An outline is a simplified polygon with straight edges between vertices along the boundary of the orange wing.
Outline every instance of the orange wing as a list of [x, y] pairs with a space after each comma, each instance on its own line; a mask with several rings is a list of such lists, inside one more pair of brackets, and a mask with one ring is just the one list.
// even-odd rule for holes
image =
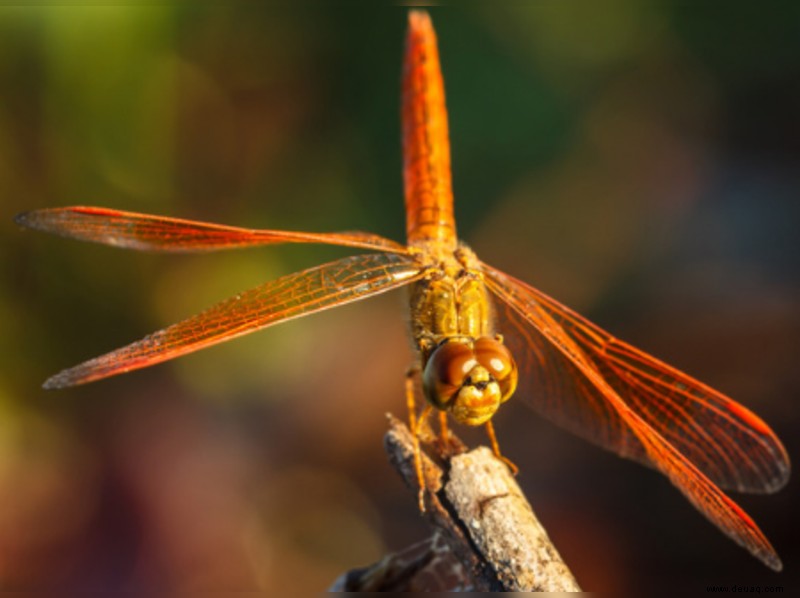
[[237, 295], [218, 304], [197, 315], [159, 331], [131, 344], [58, 373], [44, 382], [44, 387], [50, 389], [81, 384], [156, 364], [247, 333], [297, 317], [372, 296], [407, 284], [420, 278], [422, 274], [420, 266], [409, 257], [390, 253], [349, 257], [282, 277]]
[[14, 221], [23, 226], [67, 237], [131, 249], [177, 252], [191, 252], [283, 243], [312, 243], [329, 244], [400, 253], [407, 253], [406, 247], [374, 234], [359, 232], [333, 233], [313, 233], [250, 229], [94, 207], [75, 206], [61, 208], [41, 209], [19, 214]]
[[408, 244], [412, 245], [420, 241], [439, 241], [454, 250], [456, 239], [451, 178], [449, 134], [443, 83], [435, 34], [429, 15], [422, 11], [410, 11], [403, 68], [402, 89], [402, 125], [405, 196]]
[[[789, 474], [789, 459], [779, 440], [762, 420], [731, 399], [611, 336], [572, 311], [524, 283], [484, 264], [487, 287], [503, 301], [498, 310], [501, 331], [519, 363], [521, 374], [520, 395], [535, 409], [568, 429], [611, 450], [654, 467], [666, 475], [696, 507], [721, 530], [776, 571], [782, 566], [777, 554], [752, 520], [718, 488], [717, 484], [746, 491], [771, 492], [785, 484]], [[521, 385], [530, 382], [530, 391]]]

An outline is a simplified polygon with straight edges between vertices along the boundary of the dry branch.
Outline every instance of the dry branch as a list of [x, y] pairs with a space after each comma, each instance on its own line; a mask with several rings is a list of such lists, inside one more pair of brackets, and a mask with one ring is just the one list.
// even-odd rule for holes
[[[386, 558], [375, 565], [348, 573], [337, 582], [336, 590], [386, 590], [563, 591], [580, 591], [579, 586], [548, 537], [507, 467], [485, 447], [445, 457], [435, 444], [422, 445], [427, 488], [425, 517], [434, 530], [432, 538]], [[412, 490], [416, 501], [417, 481], [413, 459], [413, 440], [407, 426], [390, 416], [390, 428], [383, 441], [391, 462]], [[447, 453], [453, 453], [453, 447], [463, 446], [454, 436]]]

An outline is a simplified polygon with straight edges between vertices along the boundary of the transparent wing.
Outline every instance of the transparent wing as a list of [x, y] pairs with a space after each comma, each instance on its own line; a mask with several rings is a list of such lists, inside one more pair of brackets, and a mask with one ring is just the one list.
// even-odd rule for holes
[[717, 483], [753, 491], [772, 491], [785, 483], [789, 469], [788, 458], [779, 440], [761, 420], [738, 404], [651, 357], [619, 341], [535, 289], [485, 264], [487, 287], [503, 301], [498, 305], [499, 331], [505, 337], [521, 369], [521, 380], [530, 384], [529, 388], [520, 387], [519, 393], [536, 410], [566, 428], [621, 455], [635, 459], [658, 469], [674, 483], [696, 508], [724, 532], [774, 570], [782, 566], [772, 546], [751, 519], [717, 487]]
[[312, 243], [329, 244], [400, 253], [408, 253], [404, 246], [374, 234], [361, 232], [317, 233], [251, 229], [94, 207], [74, 206], [70, 207], [35, 210], [17, 215], [15, 221], [22, 226], [71, 238], [131, 249], [170, 252], [193, 252], [282, 243]]
[[363, 255], [345, 258], [276, 279], [230, 298], [197, 315], [163, 329], [131, 344], [58, 373], [45, 382], [44, 388], [58, 388], [81, 384], [156, 364], [247, 333], [294, 318], [375, 295], [409, 283], [421, 277], [422, 273], [419, 265], [407, 256], [386, 253]]
[[[674, 368], [615, 338], [587, 320], [534, 288], [486, 266], [494, 284], [524, 296], [528, 310], [526, 317], [551, 325], [550, 333], [579, 351], [582, 359], [599, 374], [633, 411], [684, 455], [718, 486], [745, 492], [774, 492], [788, 481], [790, 468], [788, 455], [777, 436], [760, 418], [740, 404]], [[556, 351], [543, 339], [533, 339], [527, 331], [528, 338], [509, 340], [526, 346], [520, 357], [535, 372], [533, 383], [546, 385], [546, 400], [533, 406], [543, 414], [591, 441], [622, 455], [647, 463], [650, 459], [641, 444], [621, 422], [616, 411], [610, 408], [601, 391], [581, 380], [573, 380], [574, 364], [563, 364], [562, 351]], [[508, 313], [507, 307], [502, 314], [519, 333], [527, 330], [518, 313]]]

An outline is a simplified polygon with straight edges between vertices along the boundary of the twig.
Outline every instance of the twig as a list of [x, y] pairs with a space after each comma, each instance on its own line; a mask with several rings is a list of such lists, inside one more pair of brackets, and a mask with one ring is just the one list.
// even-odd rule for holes
[[[428, 490], [425, 516], [434, 529], [433, 537], [400, 553], [388, 556], [374, 566], [351, 572], [340, 579], [338, 589], [402, 590], [547, 591], [580, 591], [578, 584], [556, 550], [506, 466], [486, 446], [452, 456], [443, 455], [434, 445], [423, 445], [423, 460]], [[390, 428], [384, 439], [390, 461], [416, 494], [417, 479], [414, 467], [412, 438], [407, 426], [389, 415]], [[454, 447], [463, 446], [454, 436], [447, 448], [450, 455]]]

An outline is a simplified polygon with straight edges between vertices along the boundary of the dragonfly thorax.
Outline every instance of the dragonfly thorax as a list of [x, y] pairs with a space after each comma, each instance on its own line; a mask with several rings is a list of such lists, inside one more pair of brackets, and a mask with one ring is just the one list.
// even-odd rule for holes
[[458, 422], [469, 425], [479, 425], [487, 422], [495, 413], [501, 404], [510, 398], [516, 388], [517, 380], [517, 368], [514, 359], [500, 338], [481, 337], [476, 339], [465, 337], [454, 337], [447, 339], [432, 351], [423, 371], [423, 389], [427, 400], [440, 410], [448, 411]]
[[480, 271], [476, 266], [474, 256], [465, 246], [454, 252], [421, 252], [426, 263], [426, 276], [411, 286], [410, 300], [411, 330], [416, 347], [420, 351], [423, 367], [434, 348], [449, 338], [458, 336], [474, 338], [494, 335], [493, 309], [492, 302]]
[[470, 425], [480, 425], [491, 419], [501, 403], [507, 400], [515, 390], [517, 382], [517, 367], [508, 349], [503, 345], [501, 336], [495, 334], [493, 305], [476, 258], [469, 249], [462, 245], [454, 252], [429, 252], [426, 257], [430, 259], [427, 275], [411, 287], [411, 326], [415, 344], [419, 352], [423, 371], [423, 391], [428, 402], [438, 409], [449, 412], [458, 422]]

